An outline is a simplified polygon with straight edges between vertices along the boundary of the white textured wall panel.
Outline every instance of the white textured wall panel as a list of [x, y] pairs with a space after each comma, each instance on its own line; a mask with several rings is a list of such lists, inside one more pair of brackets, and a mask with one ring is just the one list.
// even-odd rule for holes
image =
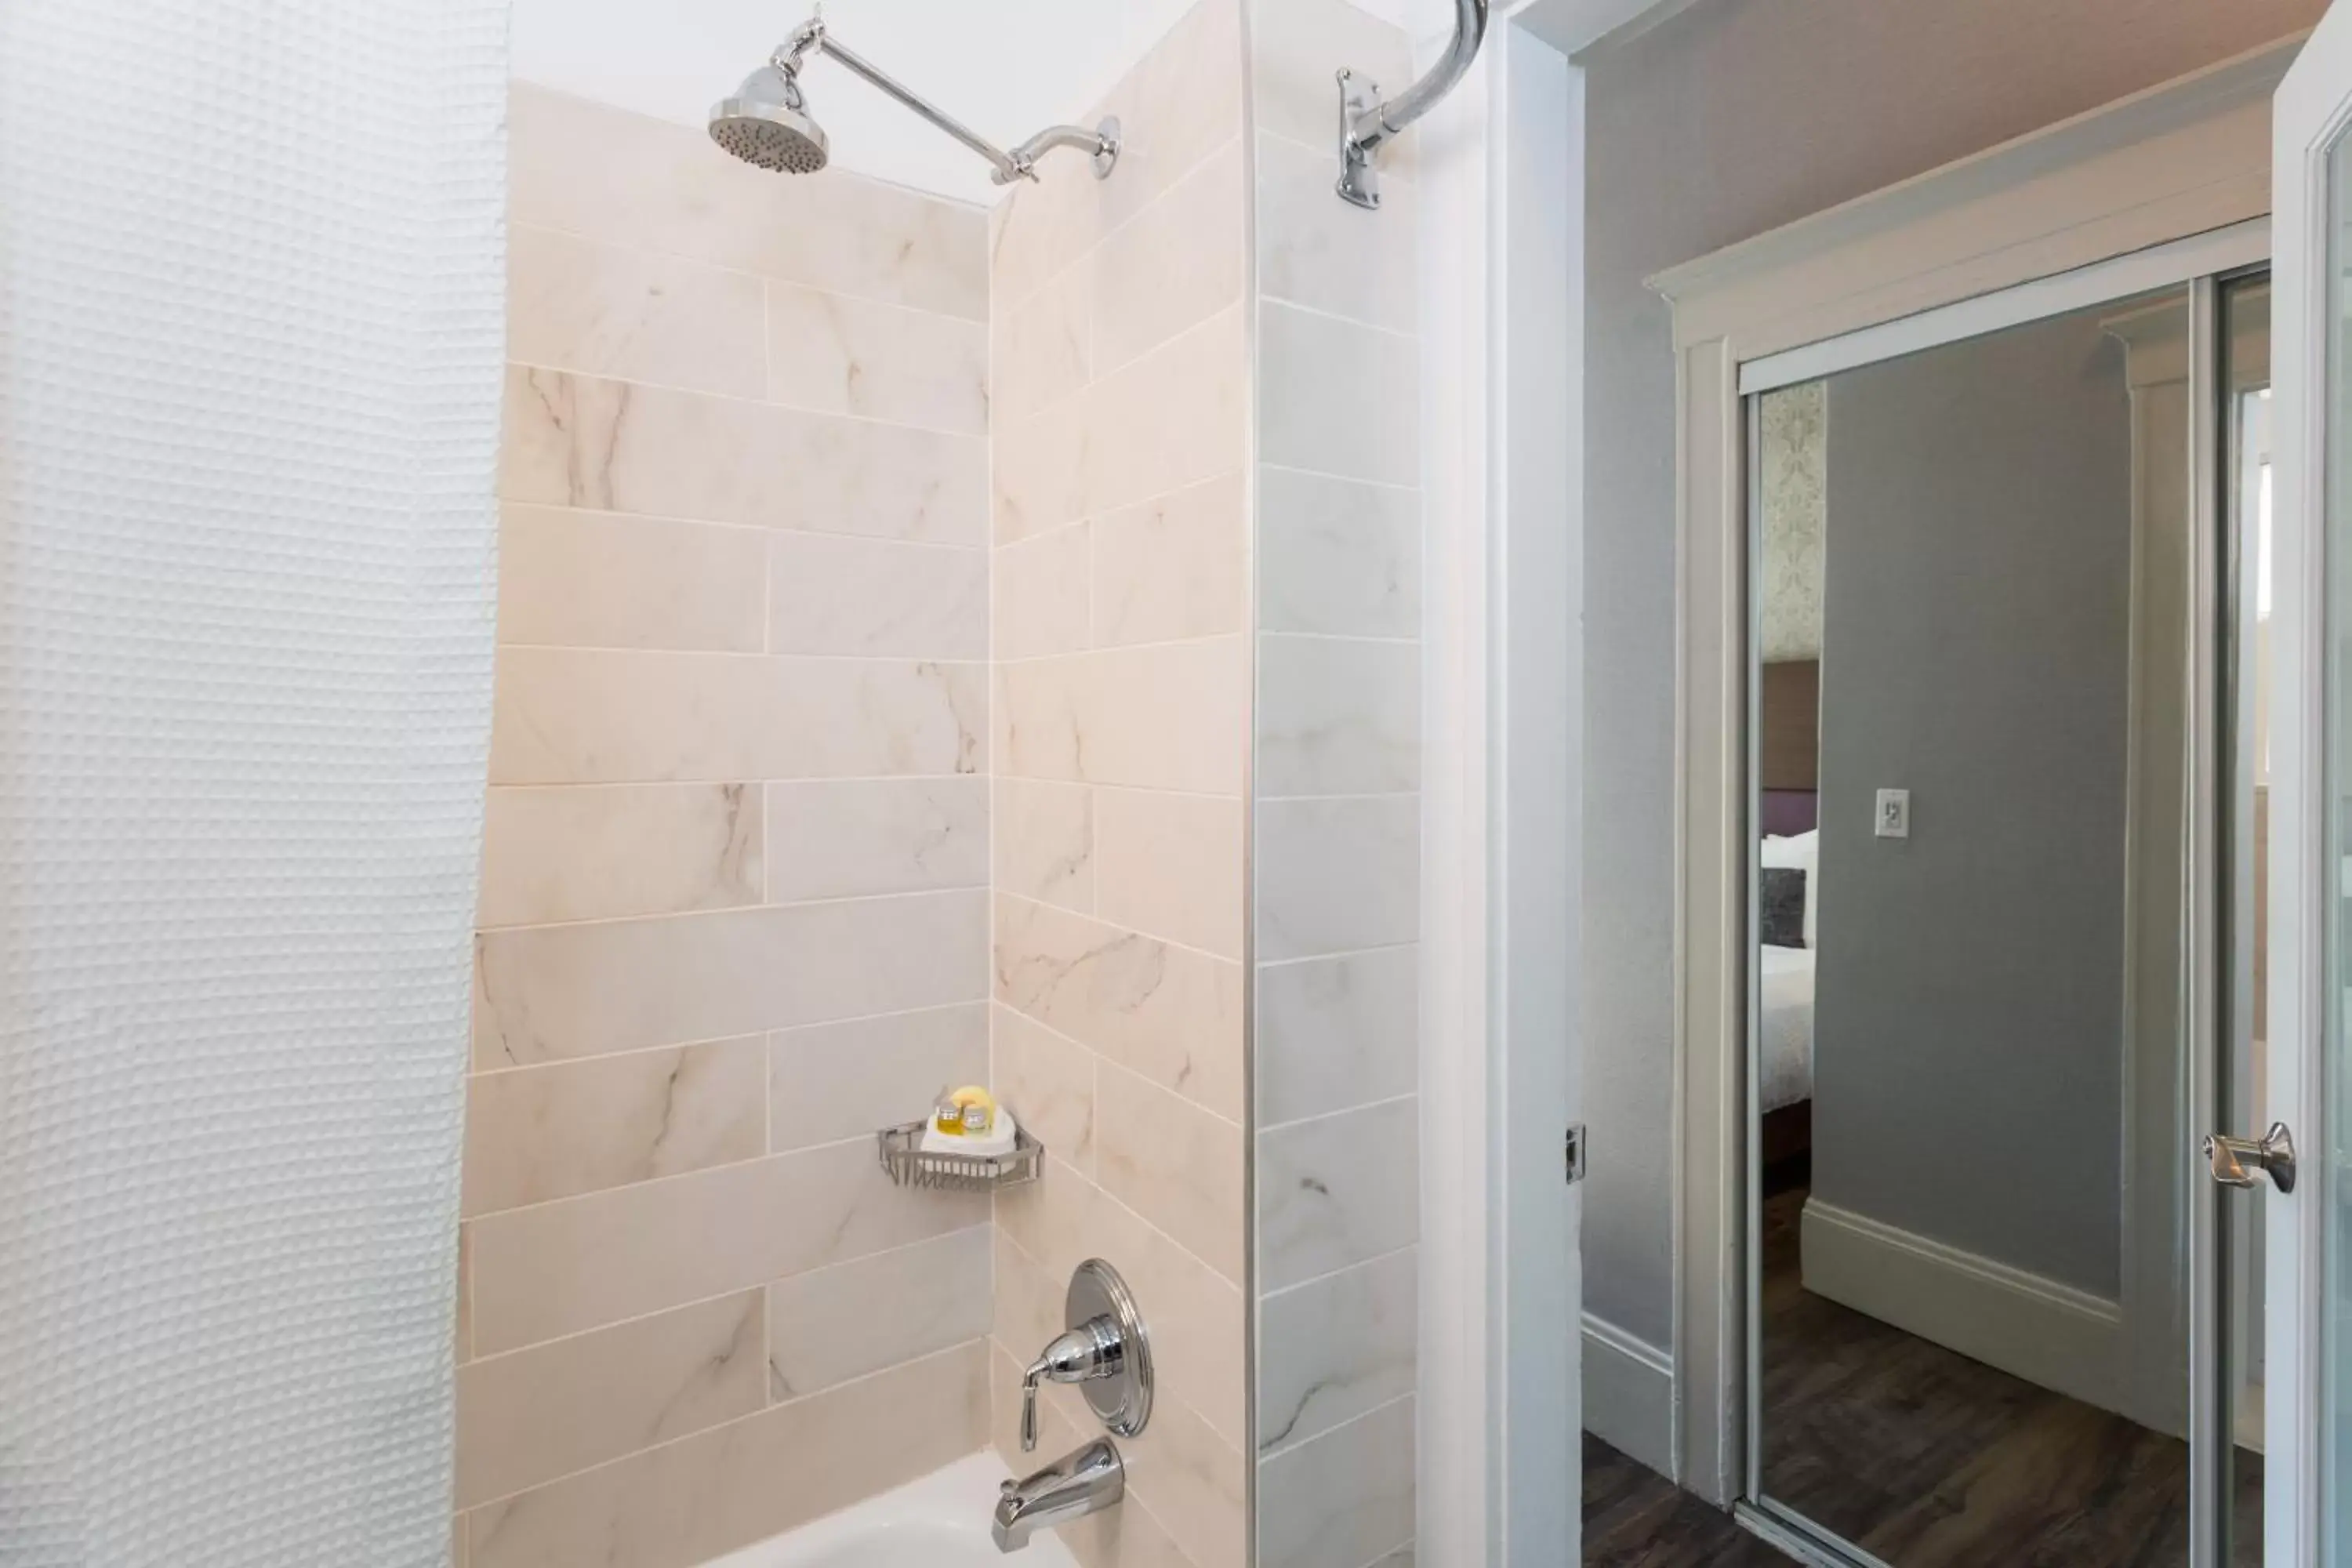
[[0, 0], [0, 1563], [104, 1564], [437, 1564], [448, 1550], [451, 1311], [468, 947], [489, 713], [494, 556], [491, 493], [502, 343], [504, 0]]

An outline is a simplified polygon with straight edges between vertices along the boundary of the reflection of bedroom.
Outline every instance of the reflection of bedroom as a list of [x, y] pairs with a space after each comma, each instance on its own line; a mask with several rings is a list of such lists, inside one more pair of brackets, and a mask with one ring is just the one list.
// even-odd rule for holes
[[1822, 644], [1827, 384], [1815, 381], [1760, 400], [1758, 461], [1762, 547], [1759, 569], [1761, 679], [1759, 695], [1759, 1080], [1762, 1167], [1792, 1177], [1810, 1150], [1813, 1068], [1814, 979], [1822, 882], [1819, 866], [1820, 664]]

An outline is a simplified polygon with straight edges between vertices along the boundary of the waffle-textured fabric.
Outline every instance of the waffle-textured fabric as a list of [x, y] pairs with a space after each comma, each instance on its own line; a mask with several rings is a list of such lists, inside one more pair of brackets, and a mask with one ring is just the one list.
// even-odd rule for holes
[[453, 1280], [468, 953], [490, 710], [498, 395], [503, 321], [505, 0], [0, 0], [0, 1563], [13, 1568], [437, 1566], [448, 1555]]

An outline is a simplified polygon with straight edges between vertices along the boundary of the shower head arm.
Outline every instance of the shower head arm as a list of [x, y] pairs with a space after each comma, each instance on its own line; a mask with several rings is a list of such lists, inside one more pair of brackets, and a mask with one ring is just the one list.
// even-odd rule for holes
[[813, 52], [828, 56], [885, 94], [986, 160], [993, 167], [992, 183], [1002, 185], [1036, 177], [1034, 165], [1043, 153], [1063, 146], [1082, 148], [1093, 157], [1097, 178], [1106, 177], [1117, 160], [1119, 145], [1116, 121], [1108, 121], [1093, 132], [1072, 126], [1051, 126], [1008, 153], [940, 109], [832, 37], [821, 18], [811, 18], [774, 52], [772, 62], [795, 80], [804, 58]]

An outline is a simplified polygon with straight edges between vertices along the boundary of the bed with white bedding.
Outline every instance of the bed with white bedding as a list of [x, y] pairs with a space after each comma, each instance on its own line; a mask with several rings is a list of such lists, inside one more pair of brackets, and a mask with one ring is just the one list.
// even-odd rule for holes
[[1761, 1110], [1768, 1113], [1811, 1099], [1813, 1075], [1814, 952], [1809, 949], [1768, 945], [1759, 946], [1759, 1052]]

